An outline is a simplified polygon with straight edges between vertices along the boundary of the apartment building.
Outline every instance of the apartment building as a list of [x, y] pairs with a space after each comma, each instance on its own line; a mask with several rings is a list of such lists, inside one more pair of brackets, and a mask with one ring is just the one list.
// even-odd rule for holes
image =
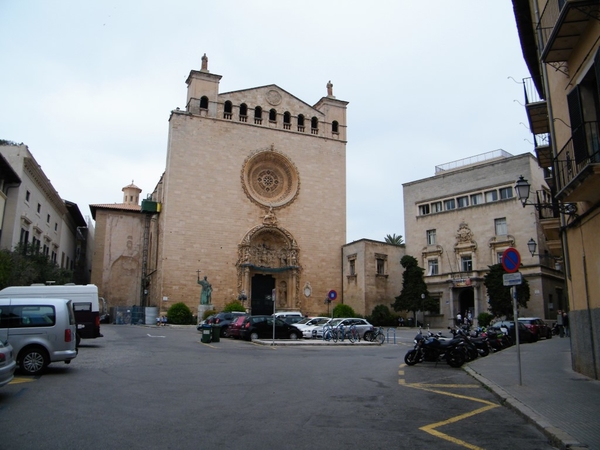
[[60, 197], [26, 145], [4, 141], [0, 147], [0, 216], [0, 248], [12, 250], [20, 244], [29, 244], [46, 255], [61, 268], [73, 271], [75, 283], [85, 284], [89, 282], [90, 261], [88, 255], [89, 225], [82, 215], [77, 205]]
[[548, 227], [549, 240], [559, 236], [565, 259], [565, 268], [571, 335], [573, 369], [598, 380], [600, 372], [600, 280], [598, 269], [600, 263], [600, 2], [596, 0], [512, 0], [523, 55], [531, 76], [523, 80], [525, 96], [526, 110], [535, 140], [535, 148], [541, 167], [545, 169], [552, 196], [549, 200], [529, 199], [531, 210], [554, 210], [556, 218], [553, 226]]
[[[532, 186], [541, 191], [548, 190], [543, 172], [532, 154], [512, 155], [502, 149], [437, 166], [434, 176], [403, 184], [406, 249], [406, 254], [415, 257], [425, 270], [425, 279], [430, 295], [439, 300], [439, 310], [426, 312], [423, 322], [438, 327], [450, 326], [458, 313], [471, 312], [475, 318], [482, 312], [488, 312], [486, 290], [483, 282], [489, 266], [501, 262], [501, 255], [510, 246], [520, 251], [522, 261], [521, 272], [530, 284], [531, 297], [526, 310], [522, 310], [519, 314], [549, 318], [564, 305], [565, 299], [561, 259], [554, 256], [544, 238], [538, 218], [531, 210], [524, 208], [516, 197], [514, 188], [516, 180], [522, 176], [530, 180]], [[531, 256], [527, 244], [532, 239], [537, 242], [537, 253]]]

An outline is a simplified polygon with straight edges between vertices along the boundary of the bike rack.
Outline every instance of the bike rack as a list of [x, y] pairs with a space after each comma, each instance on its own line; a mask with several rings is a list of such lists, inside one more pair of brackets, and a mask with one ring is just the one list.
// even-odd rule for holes
[[389, 344], [390, 340], [390, 336], [389, 335], [391, 330], [393, 333], [393, 343], [396, 344], [396, 329], [394, 328], [388, 328], [386, 334], [386, 340]]

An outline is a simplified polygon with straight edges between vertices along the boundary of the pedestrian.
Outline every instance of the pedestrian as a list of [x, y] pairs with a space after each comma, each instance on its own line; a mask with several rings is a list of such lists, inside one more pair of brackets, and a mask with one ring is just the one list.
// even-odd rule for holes
[[163, 315], [161, 320], [162, 324], [162, 326], [166, 326], [167, 322], [167, 317], [164, 315]]
[[467, 316], [467, 322], [469, 327], [472, 326], [473, 322], [473, 319], [471, 311], [469, 309]]
[[566, 311], [564, 311], [563, 314], [563, 325], [564, 333], [566, 337], [570, 337], [569, 323], [569, 319], [568, 315]]
[[462, 324], [462, 316], [460, 312], [459, 312], [456, 317], [456, 325], [460, 327]]
[[161, 320], [160, 316], [157, 316], [156, 319], [156, 325], [159, 326], [161, 325]]
[[558, 327], [559, 331], [559, 337], [562, 338], [564, 337], [564, 331], [563, 322], [564, 318], [563, 317], [562, 310], [558, 310], [557, 314], [557, 318], [556, 323]]
[[404, 319], [405, 318], [401, 317], [397, 320], [399, 321], [399, 325], [400, 327], [404, 327]]

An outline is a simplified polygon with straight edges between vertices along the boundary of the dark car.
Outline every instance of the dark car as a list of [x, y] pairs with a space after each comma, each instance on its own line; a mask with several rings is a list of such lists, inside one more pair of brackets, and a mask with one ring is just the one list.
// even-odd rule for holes
[[[538, 339], [536, 335], [520, 321], [518, 325], [519, 329], [519, 342], [522, 343], [526, 342], [529, 343], [536, 342]], [[501, 329], [503, 328], [507, 330], [508, 335], [512, 338], [514, 343], [516, 343], [515, 336], [514, 325], [514, 321], [497, 321], [490, 325], [490, 327]]]
[[524, 324], [528, 328], [536, 335], [538, 339], [543, 338], [551, 339], [552, 335], [552, 331], [550, 327], [540, 318], [536, 317], [521, 317], [517, 320]]
[[230, 325], [235, 318], [240, 317], [244, 317], [248, 315], [244, 312], [240, 312], [235, 311], [231, 312], [222, 312], [217, 314], [212, 320], [212, 326], [216, 326], [220, 327], [220, 337], [228, 337], [228, 330]]
[[229, 326], [227, 333], [228, 337], [230, 337], [236, 339], [240, 339], [241, 337], [241, 328], [247, 316], [239, 316], [234, 319]]
[[200, 322], [197, 326], [197, 330], [200, 331], [202, 330], [203, 325], [211, 325], [213, 321], [213, 320], [216, 316], [216, 313], [215, 315], [211, 315], [209, 316], [204, 320]]
[[244, 339], [249, 341], [262, 338], [265, 339], [273, 338], [273, 325], [275, 320], [275, 339], [291, 339], [293, 340], [302, 338], [302, 332], [294, 326], [287, 323], [280, 319], [274, 318], [269, 315], [259, 315], [255, 316], [248, 316], [245, 320], [241, 329], [241, 337]]

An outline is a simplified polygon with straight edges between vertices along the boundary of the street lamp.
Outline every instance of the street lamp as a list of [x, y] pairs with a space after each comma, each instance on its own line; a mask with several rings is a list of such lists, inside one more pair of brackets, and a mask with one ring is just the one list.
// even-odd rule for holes
[[532, 238], [531, 237], [527, 244], [527, 246], [530, 252], [532, 257], [535, 256], [535, 252], [537, 247], [537, 245], [536, 241]]
[[523, 207], [528, 206], [534, 206], [537, 211], [539, 211], [546, 208], [551, 209], [557, 208], [560, 213], [572, 216], [577, 216], [577, 205], [574, 203], [562, 203], [558, 202], [554, 204], [552, 203], [544, 203], [540, 202], [532, 203], [527, 202], [528, 198], [529, 198], [531, 186], [525, 178], [521, 174], [514, 187], [517, 197], [521, 202]]

